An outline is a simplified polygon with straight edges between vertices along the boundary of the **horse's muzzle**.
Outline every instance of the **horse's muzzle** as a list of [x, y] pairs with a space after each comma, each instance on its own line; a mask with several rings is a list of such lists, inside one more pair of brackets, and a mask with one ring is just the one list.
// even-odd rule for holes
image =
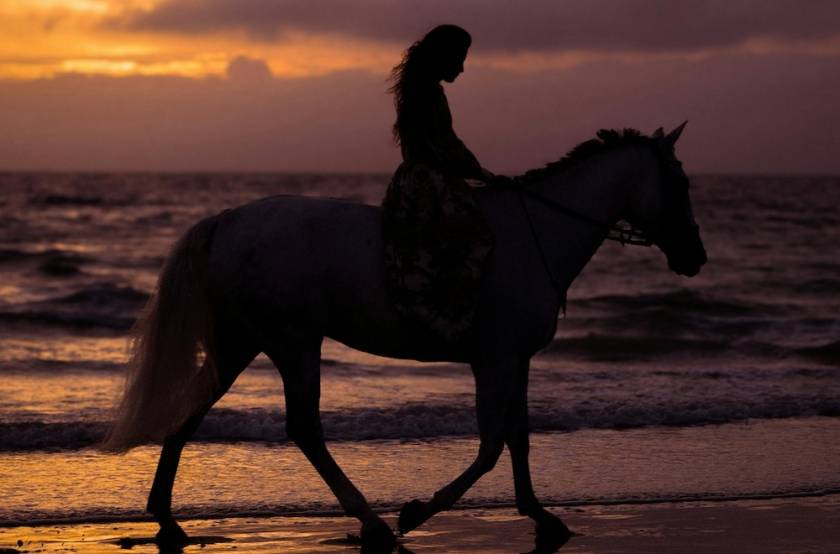
[[689, 277], [693, 277], [697, 275], [704, 264], [705, 264], [706, 260], [705, 259], [701, 262], [692, 264], [685, 263], [681, 263], [677, 264], [673, 263], [669, 260], [669, 268], [674, 272], [680, 275]]
[[707, 254], [699, 234], [699, 228], [695, 227], [691, 227], [677, 237], [662, 248], [666, 255], [669, 267], [672, 271], [680, 275], [691, 277], [696, 276], [702, 267], [708, 260]]

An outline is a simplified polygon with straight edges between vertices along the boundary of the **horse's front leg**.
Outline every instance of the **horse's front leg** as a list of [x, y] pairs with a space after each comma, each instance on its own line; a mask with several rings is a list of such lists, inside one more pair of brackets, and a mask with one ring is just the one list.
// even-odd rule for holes
[[573, 534], [559, 518], [545, 509], [537, 499], [533, 489], [529, 465], [529, 438], [527, 392], [528, 382], [528, 362], [525, 361], [518, 374], [506, 422], [505, 440], [511, 456], [517, 509], [520, 514], [528, 516], [536, 522], [537, 541], [543, 543], [552, 543], [558, 547], [565, 543]]
[[480, 441], [479, 452], [472, 464], [454, 480], [436, 492], [431, 500], [427, 502], [416, 500], [406, 503], [401, 509], [398, 521], [398, 530], [403, 534], [416, 528], [437, 513], [452, 507], [481, 476], [493, 469], [504, 447], [504, 422], [509, 400], [512, 380], [516, 364], [497, 360], [488, 360], [481, 363], [474, 363], [473, 367], [476, 383], [476, 403]]

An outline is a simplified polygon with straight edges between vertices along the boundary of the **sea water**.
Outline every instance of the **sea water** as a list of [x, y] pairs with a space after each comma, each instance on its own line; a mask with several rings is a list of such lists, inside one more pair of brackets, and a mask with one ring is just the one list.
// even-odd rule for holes
[[[823, 494], [840, 488], [840, 177], [693, 176], [691, 196], [710, 260], [697, 278], [674, 276], [658, 250], [605, 244], [569, 290], [568, 309], [552, 343], [533, 360], [530, 385], [531, 457], [537, 494], [549, 503], [617, 502]], [[106, 430], [109, 413], [122, 388], [128, 329], [153, 289], [165, 254], [179, 235], [201, 217], [274, 193], [326, 196], [373, 204], [381, 200], [389, 176], [368, 174], [156, 174], [0, 173], [0, 496], [0, 524], [133, 518], [141, 514], [160, 449], [148, 445], [121, 456], [101, 454], [92, 448]], [[365, 354], [328, 340], [323, 347], [322, 415], [331, 451], [373, 504], [384, 510], [416, 497], [425, 498], [469, 465], [477, 450], [473, 381], [466, 365], [385, 359]], [[338, 504], [299, 451], [286, 440], [281, 379], [267, 358], [259, 357], [213, 410], [186, 449], [175, 489], [175, 511], [190, 516], [335, 512]], [[514, 500], [509, 462], [507, 456], [462, 500], [463, 505], [508, 505]]]

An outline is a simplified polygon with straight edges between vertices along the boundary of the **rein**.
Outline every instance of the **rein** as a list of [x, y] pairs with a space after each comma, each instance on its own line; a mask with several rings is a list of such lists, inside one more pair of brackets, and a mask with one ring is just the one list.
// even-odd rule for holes
[[508, 185], [509, 188], [517, 192], [524, 213], [533, 239], [536, 245], [545, 272], [562, 303], [564, 314], [565, 312], [565, 291], [552, 273], [543, 249], [525, 200], [526, 196], [539, 201], [558, 212], [575, 218], [606, 231], [605, 239], [619, 242], [623, 245], [651, 246], [654, 242], [641, 230], [631, 225], [627, 226], [611, 225], [583, 213], [577, 211], [552, 200], [521, 185]]
[[[556, 211], [575, 218], [607, 231], [606, 240], [612, 240], [624, 245], [644, 246], [648, 247], [653, 245], [653, 241], [642, 230], [630, 225], [609, 224], [577, 211], [552, 200], [524, 187], [511, 186], [510, 188], [518, 192], [521, 200], [526, 196], [536, 199]], [[533, 232], [533, 228], [528, 211], [524, 209]]]

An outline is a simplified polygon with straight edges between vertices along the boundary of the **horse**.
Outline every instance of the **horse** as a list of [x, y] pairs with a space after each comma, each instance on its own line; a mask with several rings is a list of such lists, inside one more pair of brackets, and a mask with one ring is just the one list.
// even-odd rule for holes
[[568, 287], [606, 238], [659, 247], [675, 274], [695, 276], [708, 259], [691, 208], [688, 179], [673, 149], [686, 123], [666, 135], [661, 128], [649, 136], [634, 130], [602, 130], [558, 161], [515, 178], [508, 186], [475, 187], [476, 197], [496, 240], [479, 287], [474, 327], [469, 337], [454, 345], [396, 311], [386, 292], [379, 207], [337, 200], [289, 196], [268, 197], [199, 221], [178, 241], [162, 267], [157, 290], [140, 316], [124, 392], [116, 410], [114, 423], [101, 447], [118, 453], [145, 442], [163, 443], [146, 509], [159, 524], [158, 542], [185, 542], [186, 536], [171, 512], [172, 491], [181, 452], [206, 413], [257, 355], [264, 352], [279, 370], [284, 384], [287, 435], [302, 451], [332, 491], [345, 512], [361, 521], [361, 543], [371, 551], [390, 551], [397, 542], [393, 531], [375, 512], [332, 457], [325, 444], [319, 413], [321, 343], [326, 336], [361, 351], [394, 358], [469, 363], [474, 376], [480, 444], [475, 459], [462, 473], [427, 500], [412, 500], [401, 508], [396, 526], [403, 535], [452, 505], [497, 462], [506, 445], [510, 452], [517, 511], [535, 521], [537, 534], [562, 544], [573, 534], [562, 521], [542, 506], [533, 490], [530, 473], [527, 393], [530, 358], [553, 339]]

